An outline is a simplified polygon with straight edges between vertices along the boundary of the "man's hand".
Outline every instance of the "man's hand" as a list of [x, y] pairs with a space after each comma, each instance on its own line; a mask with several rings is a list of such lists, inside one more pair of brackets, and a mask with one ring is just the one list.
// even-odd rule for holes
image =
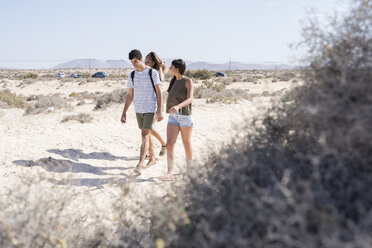
[[156, 112], [157, 120], [159, 122], [164, 119], [163, 118], [162, 112]]
[[122, 124], [126, 123], [126, 114], [127, 113], [123, 112], [121, 118], [121, 120], [120, 120]]

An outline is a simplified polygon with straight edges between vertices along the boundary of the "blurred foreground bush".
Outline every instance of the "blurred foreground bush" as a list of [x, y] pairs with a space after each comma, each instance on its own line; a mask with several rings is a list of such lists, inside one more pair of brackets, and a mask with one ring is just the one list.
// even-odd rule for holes
[[[372, 186], [372, 92], [371, 39], [372, 1], [354, 1], [351, 12], [341, 20], [332, 22], [332, 29], [324, 32], [313, 20], [304, 30], [304, 45], [308, 48], [311, 67], [305, 79], [306, 84], [289, 93], [287, 102], [273, 107], [262, 121], [258, 120], [242, 130], [244, 136], [216, 155], [211, 156], [210, 162], [203, 169], [191, 176], [186, 188], [177, 186], [174, 191], [158, 201], [159, 207], [153, 211], [152, 217], [151, 234], [155, 240], [160, 237], [167, 247], [345, 247], [372, 247], [372, 195], [368, 193]], [[256, 129], [252, 132], [244, 131], [253, 125]]]

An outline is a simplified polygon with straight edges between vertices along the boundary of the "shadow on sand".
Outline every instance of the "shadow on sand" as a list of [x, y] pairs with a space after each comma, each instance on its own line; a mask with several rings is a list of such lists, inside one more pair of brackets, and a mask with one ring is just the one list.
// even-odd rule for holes
[[16, 160], [12, 163], [22, 166], [26, 167], [30, 167], [39, 166], [50, 172], [56, 172], [63, 173], [67, 172], [76, 173], [89, 173], [97, 175], [111, 175], [106, 172], [108, 170], [127, 170], [135, 167], [97, 167], [86, 163], [82, 163], [76, 162], [70, 160], [56, 159], [50, 157], [46, 158], [42, 158], [37, 161], [27, 160]]
[[107, 152], [99, 152], [85, 153], [80, 149], [62, 149], [64, 150], [58, 149], [49, 149], [48, 152], [51, 153], [57, 154], [65, 158], [75, 160], [73, 161], [77, 161], [80, 159], [86, 159], [107, 160], [111, 161], [120, 160], [126, 160], [124, 161], [137, 160], [138, 158], [139, 157], [134, 157], [130, 158], [125, 156], [115, 156]]
[[154, 177], [146, 178], [139, 178], [131, 173], [107, 173], [108, 170], [128, 170], [136, 168], [134, 167], [101, 167], [93, 166], [89, 164], [76, 162], [69, 160], [60, 159], [56, 159], [50, 157], [46, 158], [42, 158], [36, 161], [30, 160], [17, 160], [13, 161], [13, 163], [20, 166], [29, 167], [33, 167], [38, 166], [44, 168], [47, 172], [68, 173], [88, 173], [99, 176], [115, 176], [110, 178], [73, 178], [65, 180], [49, 179], [50, 182], [57, 185], [64, 185], [83, 186], [90, 187], [103, 188], [103, 185], [108, 184], [126, 183], [130, 181], [138, 183], [143, 183], [148, 182], [153, 183], [157, 183]]

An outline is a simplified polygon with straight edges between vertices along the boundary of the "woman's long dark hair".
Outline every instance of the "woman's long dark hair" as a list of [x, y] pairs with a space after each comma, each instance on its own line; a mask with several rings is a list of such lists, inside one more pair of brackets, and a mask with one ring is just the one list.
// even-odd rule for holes
[[[186, 70], [186, 66], [185, 62], [181, 59], [177, 59], [172, 61], [172, 65], [176, 68], [179, 69], [179, 73], [183, 76]], [[176, 77], [174, 76], [171, 80], [167, 91], [169, 92], [173, 86], [175, 81], [176, 81]]]
[[162, 61], [155, 52], [150, 52], [147, 56], [148, 58], [149, 56], [154, 63], [155, 63], [153, 67], [152, 68], [158, 71], [159, 71], [161, 68], [164, 74], [167, 72], [167, 68], [166, 68], [165, 64], [162, 63]]

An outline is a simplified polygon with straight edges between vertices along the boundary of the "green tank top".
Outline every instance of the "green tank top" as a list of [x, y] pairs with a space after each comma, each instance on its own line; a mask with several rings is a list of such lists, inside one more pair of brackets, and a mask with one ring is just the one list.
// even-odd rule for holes
[[[170, 109], [174, 106], [179, 104], [187, 99], [187, 94], [186, 81], [189, 79], [185, 77], [183, 78], [175, 81], [172, 87], [168, 93], [168, 96], [166, 106], [166, 111], [168, 114]], [[191, 115], [192, 113], [192, 105], [190, 102], [190, 104], [180, 109], [179, 112], [182, 115]]]

